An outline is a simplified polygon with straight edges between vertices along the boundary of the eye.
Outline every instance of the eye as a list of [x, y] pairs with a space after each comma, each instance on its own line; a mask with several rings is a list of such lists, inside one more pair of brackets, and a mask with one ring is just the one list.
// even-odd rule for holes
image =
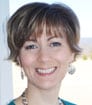
[[60, 42], [53, 42], [49, 45], [52, 47], [58, 47], [62, 45]]
[[34, 49], [38, 48], [38, 46], [34, 44], [30, 45], [29, 45], [24, 48], [26, 49]]

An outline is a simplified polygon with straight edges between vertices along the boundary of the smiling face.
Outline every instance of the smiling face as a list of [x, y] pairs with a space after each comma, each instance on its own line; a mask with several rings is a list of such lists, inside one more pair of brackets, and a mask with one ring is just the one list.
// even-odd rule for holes
[[56, 86], [58, 86], [65, 76], [67, 69], [69, 65], [73, 60], [74, 59], [74, 55], [70, 49], [70, 48], [67, 42], [65, 35], [62, 35], [62, 37], [58, 36], [57, 37], [53, 35], [46, 35], [46, 32], [44, 31], [41, 36], [36, 39], [35, 38], [31, 36], [24, 44], [20, 50], [19, 58], [21, 65], [23, 68], [26, 75], [28, 79], [28, 84], [29, 84], [38, 88], [45, 89], [52, 88]]

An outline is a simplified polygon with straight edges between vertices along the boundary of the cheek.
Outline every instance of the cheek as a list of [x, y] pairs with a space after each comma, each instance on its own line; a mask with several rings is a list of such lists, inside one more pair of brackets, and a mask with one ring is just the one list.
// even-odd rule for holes
[[69, 55], [65, 53], [58, 52], [55, 57], [56, 60], [58, 64], [59, 70], [60, 68], [60, 73], [63, 75], [65, 75], [68, 69], [69, 63]]
[[24, 55], [24, 54], [20, 56], [21, 64], [22, 67], [24, 71], [26, 76], [29, 77], [31, 76], [29, 75], [33, 75], [34, 62], [34, 58], [27, 55]]
[[69, 54], [68, 54], [64, 52], [59, 52], [55, 55], [57, 56], [54, 56], [56, 59], [62, 63], [68, 63], [69, 59]]
[[24, 67], [28, 66], [27, 67], [31, 66], [34, 61], [34, 57], [32, 57], [26, 54], [27, 55], [23, 54], [24, 55], [21, 54], [20, 58], [21, 62], [21, 66]]

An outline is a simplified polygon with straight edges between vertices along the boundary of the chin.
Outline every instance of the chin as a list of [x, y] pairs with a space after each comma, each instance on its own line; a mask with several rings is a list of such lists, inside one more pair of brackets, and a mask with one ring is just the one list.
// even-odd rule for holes
[[60, 87], [61, 83], [56, 84], [54, 83], [55, 84], [49, 83], [44, 83], [46, 84], [41, 84], [37, 86], [39, 89], [44, 90], [49, 90], [58, 89]]

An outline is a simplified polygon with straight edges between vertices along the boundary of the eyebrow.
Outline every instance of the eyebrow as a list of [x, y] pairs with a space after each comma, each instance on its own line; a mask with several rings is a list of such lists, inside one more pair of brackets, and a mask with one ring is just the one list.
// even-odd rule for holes
[[31, 39], [27, 39], [26, 41], [31, 41], [36, 42], [37, 40], [33, 38], [29, 38]]
[[[51, 37], [47, 38], [48, 41], [54, 38], [59, 38], [57, 37], [63, 38], [63, 36], [59, 37], [61, 36], [49, 36]], [[37, 42], [37, 39], [35, 38], [30, 38], [25, 41], [28, 41]]]
[[56, 38], [56, 36], [52, 36], [48, 38], [48, 41], [54, 38]]
[[[57, 36], [50, 36], [52, 37], [48, 38], [48, 41], [54, 38], [58, 38], [59, 37]], [[63, 36], [60, 37], [59, 35], [60, 38], [63, 38]]]

